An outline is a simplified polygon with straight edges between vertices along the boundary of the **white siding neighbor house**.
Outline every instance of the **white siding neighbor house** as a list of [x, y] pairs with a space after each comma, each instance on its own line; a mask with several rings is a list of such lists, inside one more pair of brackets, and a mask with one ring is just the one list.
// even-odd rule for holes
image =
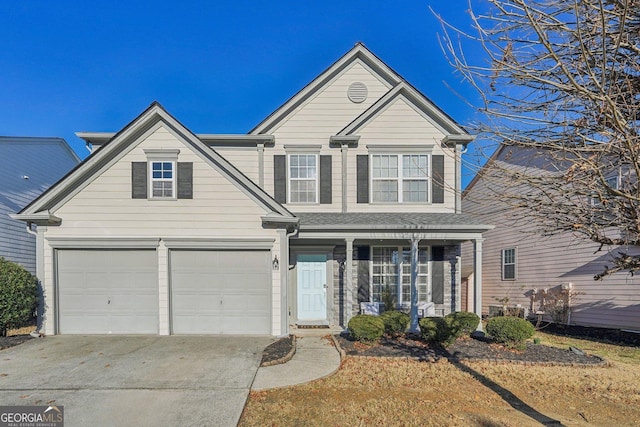
[[9, 215], [19, 211], [78, 164], [80, 160], [64, 139], [43, 137], [8, 137], [2, 136], [0, 140], [0, 205], [0, 257], [19, 263], [32, 273], [36, 275], [36, 239], [33, 230], [28, 231], [25, 223], [11, 218]]
[[[598, 282], [593, 279], [595, 275], [604, 271], [606, 264], [610, 265], [611, 253], [619, 249], [632, 254], [638, 249], [630, 248], [604, 248], [600, 251], [598, 244], [582, 240], [576, 240], [570, 233], [546, 237], [534, 233], [534, 225], [526, 221], [526, 211], [520, 220], [509, 215], [509, 207], [494, 196], [500, 193], [501, 186], [509, 184], [492, 179], [492, 168], [542, 168], [542, 157], [519, 148], [505, 146], [498, 149], [492, 158], [463, 192], [462, 205], [464, 212], [479, 221], [495, 224], [495, 228], [485, 232], [481, 263], [483, 285], [482, 306], [487, 315], [491, 306], [501, 306], [504, 298], [508, 299], [507, 306], [519, 305], [534, 314], [545, 309], [541, 305], [553, 294], [567, 295], [570, 291], [574, 296], [567, 303], [567, 311], [562, 314], [560, 322], [578, 325], [640, 331], [640, 278], [624, 272], [615, 273]], [[463, 275], [469, 285], [469, 299], [473, 296], [474, 265], [471, 245], [463, 244]], [[553, 320], [547, 308], [544, 320]]]
[[[38, 225], [38, 249], [42, 255], [37, 272], [44, 284], [46, 300], [44, 330], [47, 334], [253, 334], [284, 335], [297, 326], [342, 326], [366, 304], [377, 306], [389, 292], [399, 307], [419, 306], [441, 315], [460, 309], [460, 250], [462, 241], [473, 241], [480, 250], [482, 233], [490, 227], [461, 213], [460, 172], [461, 153], [472, 138], [457, 123], [359, 43], [246, 135], [193, 134], [156, 102], [117, 133], [78, 133], [94, 149], [91, 155], [70, 174], [14, 217]], [[476, 280], [476, 294], [481, 296], [481, 280]]]

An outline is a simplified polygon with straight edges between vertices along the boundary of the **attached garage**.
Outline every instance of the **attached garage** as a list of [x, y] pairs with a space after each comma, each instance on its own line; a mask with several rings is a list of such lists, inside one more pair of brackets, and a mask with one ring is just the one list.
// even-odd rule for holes
[[171, 321], [173, 334], [271, 334], [271, 284], [270, 252], [266, 250], [171, 250], [170, 255]]
[[56, 253], [57, 276], [58, 333], [65, 334], [158, 334], [158, 281], [157, 254], [155, 250], [58, 249]]

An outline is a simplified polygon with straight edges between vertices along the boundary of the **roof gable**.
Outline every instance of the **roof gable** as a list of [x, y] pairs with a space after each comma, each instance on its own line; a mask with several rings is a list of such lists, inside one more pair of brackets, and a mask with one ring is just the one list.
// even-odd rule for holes
[[278, 124], [289, 116], [301, 105], [308, 99], [320, 91], [336, 77], [346, 69], [355, 63], [359, 63], [376, 75], [390, 86], [394, 86], [403, 81], [402, 77], [393, 70], [369, 50], [361, 43], [357, 43], [354, 47], [318, 76], [248, 133], [253, 134], [262, 134], [271, 132]]
[[170, 114], [159, 104], [155, 102], [141, 114], [112, 137], [110, 141], [102, 146], [48, 190], [21, 211], [18, 216], [26, 220], [37, 213], [54, 211], [93, 181], [98, 176], [119, 160], [149, 134], [153, 132], [160, 126], [166, 127], [187, 146], [201, 158], [218, 172], [251, 198], [256, 203], [275, 215], [287, 218], [294, 218], [293, 214], [277, 202], [224, 158], [208, 146]]
[[409, 105], [421, 114], [444, 134], [449, 136], [459, 135], [464, 137], [460, 142], [465, 143], [469, 142], [473, 139], [468, 133], [449, 116], [426, 97], [406, 82], [404, 81], [398, 84], [358, 117], [339, 132], [336, 136], [344, 136], [355, 135], [361, 129], [399, 100], [402, 99]]

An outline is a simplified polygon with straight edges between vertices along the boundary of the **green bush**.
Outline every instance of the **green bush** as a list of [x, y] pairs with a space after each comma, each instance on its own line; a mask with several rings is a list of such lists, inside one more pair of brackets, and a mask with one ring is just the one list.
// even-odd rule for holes
[[422, 338], [429, 343], [436, 343], [446, 345], [451, 336], [449, 322], [442, 317], [426, 317], [419, 320], [419, 324], [421, 332]]
[[367, 315], [357, 315], [351, 318], [348, 323], [348, 328], [350, 333], [353, 338], [359, 341], [372, 342], [379, 340], [382, 336], [385, 330], [385, 325], [383, 321], [379, 316]]
[[5, 336], [8, 328], [13, 327], [19, 327], [23, 326], [32, 319], [37, 305], [37, 291], [38, 283], [37, 278], [27, 271], [20, 265], [0, 257], [0, 336]]
[[496, 317], [489, 319], [489, 320], [486, 326], [486, 332], [498, 342], [506, 345], [511, 348], [524, 348], [525, 341], [534, 335], [534, 328], [532, 324], [526, 320], [518, 317], [509, 316], [507, 317]]
[[407, 329], [410, 322], [410, 317], [408, 314], [398, 311], [387, 311], [379, 315], [384, 324], [386, 334], [392, 336], [397, 336], [403, 334]]
[[445, 320], [448, 322], [451, 329], [451, 334], [455, 337], [454, 340], [465, 335], [470, 335], [474, 331], [475, 331], [481, 319], [475, 313], [467, 312], [454, 312], [445, 316]]

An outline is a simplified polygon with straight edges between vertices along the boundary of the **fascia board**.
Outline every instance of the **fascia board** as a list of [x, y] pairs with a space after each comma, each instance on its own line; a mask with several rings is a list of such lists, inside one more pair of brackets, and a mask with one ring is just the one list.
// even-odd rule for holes
[[37, 213], [29, 214], [8, 214], [13, 219], [44, 226], [51, 225], [57, 225], [61, 223], [61, 219], [52, 214], [48, 211], [42, 211]]

